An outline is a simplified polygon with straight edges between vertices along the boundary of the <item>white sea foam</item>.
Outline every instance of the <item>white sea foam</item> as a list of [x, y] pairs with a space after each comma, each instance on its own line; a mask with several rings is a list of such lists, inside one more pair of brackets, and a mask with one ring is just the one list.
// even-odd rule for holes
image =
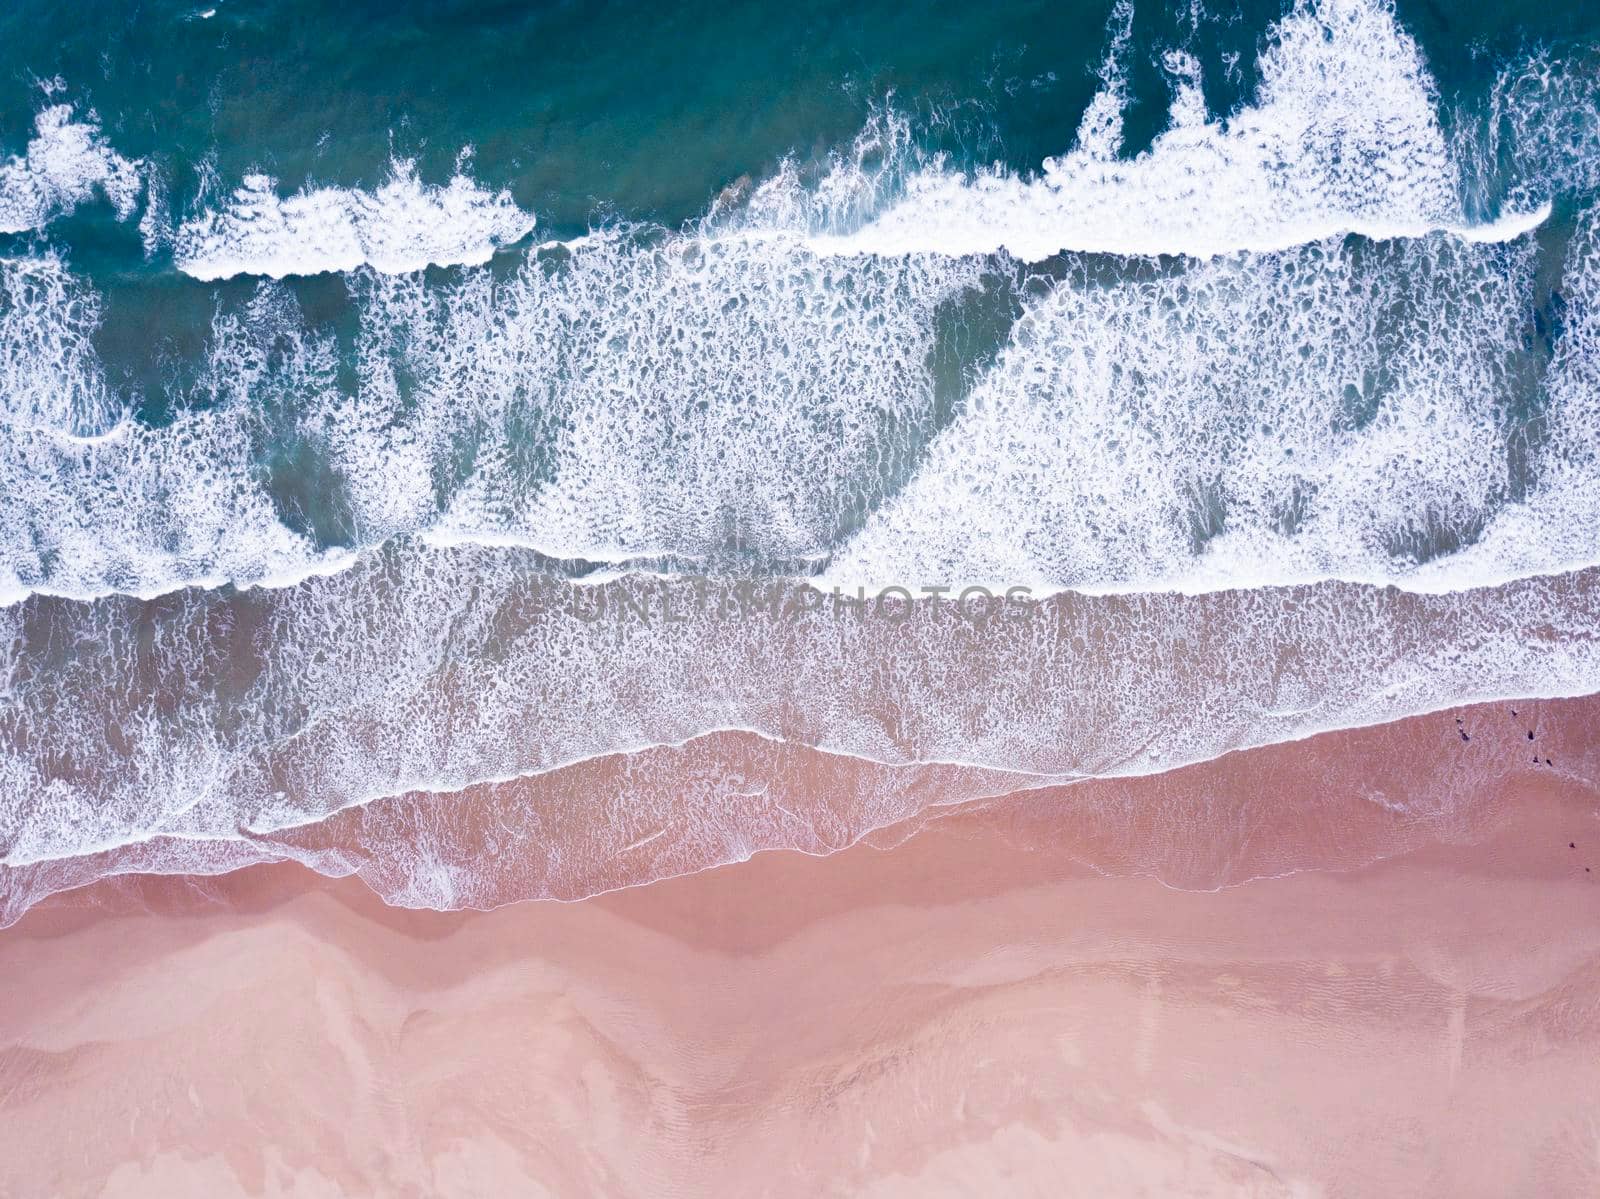
[[[977, 630], [947, 610], [899, 624], [853, 617], [582, 621], [569, 612], [570, 589], [546, 589], [525, 553], [394, 544], [341, 573], [285, 589], [239, 593], [188, 591], [149, 605], [118, 597], [82, 604], [42, 601], [0, 610], [0, 686], [7, 696], [0, 764], [0, 845], [11, 867], [167, 836], [226, 842], [253, 839], [408, 789], [450, 790], [733, 727], [886, 764], [942, 762], [1027, 776], [1138, 775], [1256, 745], [1507, 695], [1575, 695], [1600, 689], [1600, 591], [1593, 576], [1533, 579], [1494, 590], [1431, 596], [1331, 582], [1287, 592], [1234, 591], [1203, 596], [1068, 597], [1022, 621], [996, 620]], [[668, 791], [659, 810], [631, 812], [633, 839], [670, 820], [683, 837], [710, 847], [769, 832], [744, 827], [736, 792], [703, 809]], [[567, 802], [628, 803], [635, 793], [621, 787], [614, 797], [573, 795]], [[552, 837], [574, 815], [550, 811]], [[635, 581], [610, 585], [612, 603]]]
[[[395, 536], [537, 549], [553, 557], [619, 564], [765, 565], [825, 561], [829, 583], [969, 582], [1089, 591], [1204, 590], [1339, 578], [1431, 590], [1476, 586], [1600, 561], [1593, 523], [1578, 514], [1600, 507], [1600, 466], [1570, 448], [1554, 470], [1555, 396], [1581, 428], [1590, 391], [1569, 383], [1593, 356], [1574, 317], [1543, 380], [1527, 342], [1541, 247], [1533, 238], [1478, 245], [1443, 236], [1374, 245], [1341, 242], [1107, 274], [1091, 259], [1025, 286], [1021, 319], [993, 324], [999, 359], [961, 385], [949, 362], [939, 398], [939, 339], [963, 335], [986, 286], [1001, 305], [1013, 281], [961, 258], [815, 256], [795, 237], [708, 238], [615, 232], [531, 261], [508, 277], [472, 270], [452, 284], [367, 272], [351, 280], [359, 319], [353, 348], [307, 326], [284, 289], [264, 284], [247, 308], [219, 313], [196, 392], [166, 429], [127, 420], [89, 345], [95, 299], [55, 262], [11, 269], [13, 299], [0, 339], [10, 386], [5, 460], [15, 484], [5, 594], [155, 592], [190, 583], [296, 581]], [[348, 513], [350, 539], [324, 553], [284, 526], [260, 481], [273, 448], [309, 454], [329, 468], [312, 503]], [[1574, 252], [1562, 291], [1577, 298], [1593, 290], [1593, 257]], [[353, 353], [355, 390], [343, 385], [337, 359]]]
[[1437, 118], [1434, 87], [1418, 49], [1384, 0], [1302, 0], [1270, 33], [1257, 65], [1260, 83], [1253, 101], [1226, 117], [1209, 114], [1201, 91], [1199, 62], [1185, 52], [1171, 52], [1164, 60], [1173, 88], [1168, 127], [1147, 150], [1132, 159], [1120, 158], [1126, 86], [1119, 62], [1132, 7], [1124, 3], [1099, 92], [1082, 119], [1075, 147], [1030, 179], [997, 169], [968, 174], [933, 168], [911, 176], [902, 199], [857, 230], [818, 233], [811, 244], [824, 252], [888, 254], [928, 251], [961, 256], [1006, 251], [1023, 261], [1038, 261], [1068, 250], [1144, 255], [1181, 254], [1203, 257], [1243, 250], [1273, 251], [1351, 231], [1373, 238], [1413, 237], [1448, 229], [1482, 237], [1514, 235], [1534, 220], [1538, 205], [1507, 213], [1505, 222], [1474, 230], [1462, 212], [1455, 169]]
[[145, 209], [138, 226], [146, 259], [152, 258], [171, 243], [173, 236], [167, 180], [160, 170], [151, 168], [145, 173], [146, 193]]
[[389, 274], [414, 271], [429, 265], [484, 263], [501, 247], [518, 242], [534, 228], [534, 217], [520, 209], [507, 191], [491, 192], [459, 172], [444, 187], [423, 184], [412, 161], [393, 161], [390, 178], [373, 191], [334, 187], [308, 188], [284, 198], [271, 177], [259, 174], [247, 176], [220, 210], [208, 211], [185, 222], [176, 235], [175, 258], [181, 271], [206, 281], [244, 274], [280, 277], [352, 270], [365, 264]]
[[1510, 63], [1501, 68], [1489, 95], [1486, 114], [1458, 113], [1457, 151], [1468, 195], [1482, 207], [1482, 197], [1506, 194], [1508, 207], [1530, 209], [1560, 195], [1593, 191], [1600, 183], [1600, 47], [1593, 46], [1558, 55], [1543, 49], [1525, 60]]
[[[931, 430], [929, 365], [936, 309], [978, 277], [970, 264], [913, 259], [888, 263], [818, 259], [793, 242], [765, 243], [670, 238], [659, 242], [618, 236], [589, 240], [554, 271], [537, 262], [502, 283], [482, 274], [452, 288], [428, 288], [420, 279], [367, 278], [362, 285], [361, 388], [329, 434], [357, 513], [374, 532], [431, 529], [436, 536], [531, 544], [554, 556], [608, 561], [654, 555], [705, 557], [738, 543], [767, 560], [824, 553], [840, 529], [883, 488], [883, 475]], [[469, 447], [474, 469], [445, 493], [442, 515], [435, 509], [439, 472]]]
[[[372, 277], [362, 287], [361, 388], [327, 434], [357, 514], [371, 538], [416, 531], [438, 544], [524, 545], [557, 557], [621, 564], [652, 558], [704, 563], [734, 549], [759, 562], [831, 559], [826, 579], [846, 585], [927, 580], [1103, 591], [1198, 590], [1339, 578], [1432, 590], [1481, 585], [1600, 561], [1600, 538], [1573, 506], [1600, 506], [1600, 470], [1574, 466], [1560, 490], [1519, 459], [1526, 428], [1548, 418], [1512, 408], [1537, 402], [1526, 341], [1539, 249], [1532, 239], [1474, 244], [1437, 236], [1373, 247], [1337, 242], [1106, 279], [1088, 263], [1032, 299], [1000, 355], [941, 433], [932, 365], [937, 326], [984, 278], [968, 263], [924, 255], [889, 260], [816, 258], [791, 239], [636, 242], [624, 237], [592, 239], [560, 267], [430, 289], [419, 280]], [[1573, 260], [1567, 290], [1593, 288], [1591, 263]], [[863, 516], [867, 524], [841, 550], [832, 550]]]
[[36, 115], [35, 132], [24, 153], [0, 163], [0, 233], [15, 233], [41, 228], [99, 194], [111, 202], [120, 220], [131, 216], [142, 188], [139, 162], [125, 159], [110, 148], [92, 116], [86, 121], [75, 120], [71, 104], [50, 105]]
[[51, 433], [64, 437], [91, 439], [109, 434], [124, 417], [123, 405], [108, 385], [89, 337], [100, 320], [100, 301], [92, 291], [77, 284], [58, 257], [48, 256], [34, 259], [0, 259], [0, 419], [12, 434]]
[[[1117, 8], [1100, 90], [1083, 114], [1074, 147], [1029, 179], [998, 167], [965, 174], [919, 152], [906, 121], [880, 112], [814, 185], [804, 185], [792, 160], [746, 194], [736, 189], [712, 206], [703, 233], [808, 233], [815, 253], [983, 255], [1003, 250], [1028, 262], [1071, 251], [1208, 256], [1240, 250], [1272, 251], [1351, 231], [1375, 238], [1415, 237], [1442, 230], [1478, 240], [1512, 238], [1542, 220], [1548, 208], [1520, 191], [1498, 217], [1474, 223], [1462, 211], [1458, 166], [1439, 126], [1435, 89], [1417, 45], [1399, 25], [1387, 0], [1302, 0], [1271, 30], [1257, 65], [1260, 84], [1252, 101], [1227, 116], [1207, 111], [1196, 58], [1175, 50], [1163, 58], [1173, 88], [1168, 127], [1148, 150], [1132, 158], [1121, 157], [1128, 92], [1124, 71], [1132, 9], [1125, 0]], [[177, 236], [180, 269], [207, 280], [243, 273], [283, 276], [371, 265], [392, 274], [431, 264], [480, 262], [534, 227], [506, 192], [492, 194], [460, 174], [445, 189], [422, 185], [412, 165], [401, 161], [380, 190], [310, 188], [285, 199], [268, 176], [251, 175], [225, 204], [186, 223]]]
[[[218, 327], [209, 407], [182, 407], [168, 428], [152, 429], [131, 418], [129, 401], [109, 387], [89, 339], [98, 320], [98, 300], [53, 257], [0, 261], [0, 485], [5, 517], [0, 523], [0, 603], [13, 603], [34, 592], [89, 596], [115, 590], [148, 595], [189, 583], [209, 584], [303, 575], [333, 564], [283, 525], [257, 480], [257, 406], [271, 400], [267, 369], [243, 356], [230, 357], [227, 324]], [[292, 341], [272, 384], [304, 395], [325, 384], [332, 367], [325, 346]]]
[[[723, 243], [612, 234], [562, 248], [558, 269], [536, 260], [505, 281], [477, 271], [452, 287], [369, 272], [353, 280], [360, 317], [355, 393], [340, 391], [334, 340], [306, 326], [286, 291], [266, 284], [243, 310], [219, 310], [194, 393], [174, 396], [175, 420], [155, 429], [129, 417], [130, 401], [108, 386], [91, 342], [99, 301], [57, 258], [7, 263], [0, 350], [9, 388], [0, 415], [11, 435], [0, 449], [8, 516], [0, 542], [0, 597], [11, 603], [33, 591], [87, 597], [113, 590], [145, 595], [187, 585], [295, 580], [349, 561], [349, 553], [399, 534], [536, 546], [558, 556], [620, 561], [646, 556], [708, 557], [743, 540], [758, 557], [822, 555], [929, 426], [934, 310], [977, 276], [968, 264], [820, 260], [794, 244]], [[310, 500], [349, 509], [354, 541], [323, 552], [284, 526], [262, 484], [269, 455], [298, 447], [329, 461], [336, 489]]]
[[[118, 874], [178, 874], [203, 897], [196, 878], [287, 858], [333, 878], [355, 874], [390, 905], [440, 910], [483, 909], [532, 900], [573, 900], [748, 859], [753, 853], [780, 848], [827, 855], [864, 841], [895, 846], [950, 808], [1003, 796], [1007, 830], [1058, 834], [1064, 821], [1088, 835], [1084, 843], [1102, 868], [1152, 873], [1170, 885], [1205, 889], [1306, 868], [1344, 869], [1430, 841], [1472, 838], [1528, 768], [1520, 750], [1523, 723], [1495, 705], [1465, 712], [1472, 740], [1456, 744], [1467, 729], [1440, 716], [1433, 723], [1441, 752], [1416, 752], [1419, 726], [1408, 722], [1346, 736], [1346, 753], [1331, 761], [1319, 752], [1317, 787], [1296, 789], [1298, 826], [1337, 831], [1339, 846], [1292, 844], [1261, 834], [1284, 820], [1282, 774], [1253, 766], [1056, 786], [1038, 776], [950, 764], [892, 766], [745, 733], [731, 733], [581, 762], [537, 775], [445, 793], [422, 790], [376, 800], [326, 818], [241, 838], [160, 835], [99, 853], [0, 868], [0, 928], [46, 896]], [[1564, 779], [1593, 780], [1600, 756], [1578, 736], [1591, 701], [1522, 708]], [[1381, 846], [1359, 832], [1374, 817], [1386, 826]]]
[[[1002, 579], [1096, 591], [1260, 586], [1334, 577], [1434, 590], [1487, 585], [1520, 575], [1563, 570], [1600, 560], [1600, 530], [1580, 513], [1600, 511], [1600, 471], [1569, 424], [1592, 432], [1600, 391], [1564, 382], [1592, 361], [1579, 304], [1548, 377], [1550, 411], [1513, 416], [1516, 405], [1541, 403], [1529, 384], [1526, 339], [1538, 250], [1533, 241], [1472, 246], [1439, 237], [1358, 248], [1337, 240], [1272, 255], [1233, 256], [1108, 285], [1087, 275], [1065, 279], [1028, 307], [999, 361], [931, 449], [908, 486], [875, 514], [828, 568], [830, 580], [886, 584], [912, 577], [991, 584]], [[1576, 298], [1594, 293], [1596, 264], [1579, 253], [1569, 265], [1565, 289]]]

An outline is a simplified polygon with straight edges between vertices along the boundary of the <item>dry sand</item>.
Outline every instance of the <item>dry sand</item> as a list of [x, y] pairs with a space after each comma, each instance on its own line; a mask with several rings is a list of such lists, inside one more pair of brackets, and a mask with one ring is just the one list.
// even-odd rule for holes
[[[887, 849], [863, 845], [822, 858], [787, 852], [569, 904], [529, 903], [486, 913], [407, 912], [384, 907], [355, 879], [329, 883], [296, 866], [258, 867], [216, 880], [130, 879], [51, 899], [0, 935], [0, 1193], [6, 1196], [1079, 1195], [1579, 1196], [1600, 1193], [1600, 821], [1594, 788], [1570, 771], [1520, 772], [1474, 804], [1471, 829], [1346, 872], [1302, 872], [1198, 892], [1089, 868], [1134, 868], [1032, 799], [951, 815]], [[1184, 794], [1211, 794], [1281, 770], [1296, 788], [1371, 745], [1355, 733], [1323, 737], [1296, 750], [1298, 769], [1262, 750], [1192, 769]], [[1283, 791], [1271, 842], [1329, 844], [1330, 797]], [[1320, 814], [1296, 834], [1295, 810]]]

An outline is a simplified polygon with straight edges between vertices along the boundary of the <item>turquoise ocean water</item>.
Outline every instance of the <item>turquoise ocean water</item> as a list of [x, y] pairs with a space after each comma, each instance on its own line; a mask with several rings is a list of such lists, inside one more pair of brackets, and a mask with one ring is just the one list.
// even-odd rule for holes
[[[442, 295], [462, 281], [454, 260], [489, 256], [500, 275], [567, 255], [559, 245], [598, 228], [649, 242], [697, 228], [788, 167], [813, 197], [854, 153], [873, 181], [837, 206], [790, 200], [788, 227], [853, 230], [888, 208], [917, 172], [1004, 174], [1025, 181], [1075, 145], [1081, 120], [1114, 71], [1121, 160], [1137, 160], [1172, 125], [1173, 53], [1192, 58], [1198, 95], [1215, 122], [1250, 110], [1261, 87], [1262, 54], [1281, 36], [1284, 5], [1098, 5], [548, 6], [172, 5], [12, 6], [0, 31], [7, 66], [0, 144], [18, 157], [14, 191], [66, 189], [7, 222], [0, 247], [16, 259], [55, 255], [96, 307], [83, 329], [115, 408], [152, 427], [217, 401], [214, 324], [262, 307], [262, 276], [278, 275], [272, 307], [294, 307], [297, 331], [332, 339], [337, 389], [356, 392], [366, 277], [329, 269], [370, 255], [327, 257], [308, 228], [283, 233], [273, 254], [209, 265], [179, 240], [184, 229], [228, 207], [231, 191], [255, 177], [277, 198], [329, 187], [371, 195], [404, 170], [422, 192], [467, 179], [481, 206], [506, 209], [397, 261], [427, 269], [420, 286]], [[1406, 3], [1382, 13], [1381, 45], [1338, 46], [1337, 14], [1375, 6], [1331, 5], [1306, 10], [1344, 54], [1315, 68], [1347, 76], [1324, 84], [1360, 90], [1368, 53], [1413, 59], [1436, 132], [1454, 151], [1438, 167], [1464, 226], [1554, 200], [1546, 270], [1557, 273], [1571, 216], [1593, 197], [1595, 18], [1570, 5], [1537, 12]], [[931, 306], [929, 359], [941, 399], [924, 414], [932, 429], [1003, 342], [1030, 276], [1074, 271], [1107, 278], [1148, 269], [1102, 256], [1049, 257], [1050, 249], [1123, 248], [1093, 234], [1027, 251], [1028, 263], [984, 261], [985, 285], [958, 287]], [[281, 519], [321, 547], [367, 541], [336, 477], [274, 481], [268, 491]], [[128, 167], [134, 191], [123, 212], [84, 162], [30, 170], [25, 156], [46, 111]], [[252, 466], [269, 473], [319, 454], [280, 421], [253, 432]], [[158, 587], [215, 570], [149, 570], [132, 563], [102, 579], [58, 573], [63, 591]], [[402, 246], [445, 220], [425, 206], [373, 218]], [[430, 468], [444, 500], [476, 446], [469, 434]], [[1197, 222], [1231, 221], [1240, 247], [1271, 214], [1199, 212]], [[48, 565], [10, 565], [11, 589], [51, 588]], [[1194, 248], [1182, 234], [1147, 239], [1155, 267]], [[1558, 320], [1540, 286], [1528, 317], [1543, 343]], [[1176, 202], [1160, 190], [1125, 198], [1134, 207]], [[941, 222], [928, 216], [924, 249], [941, 249]], [[1336, 231], [1351, 204], [1323, 196]], [[1378, 84], [1366, 99], [1375, 112], [1394, 100]], [[43, 139], [43, 159], [78, 152]], [[530, 414], [525, 440], [537, 438], [543, 412]], [[1312, 239], [1290, 225], [1277, 240]], [[1048, 244], [1050, 215], [1035, 216]], [[395, 377], [403, 408], [409, 379]]]

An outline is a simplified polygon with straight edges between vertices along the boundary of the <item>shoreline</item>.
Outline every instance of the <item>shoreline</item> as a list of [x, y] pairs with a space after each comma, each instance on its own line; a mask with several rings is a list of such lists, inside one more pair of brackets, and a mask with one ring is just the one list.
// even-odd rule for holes
[[[1503, 779], [1467, 827], [1420, 839], [1402, 854], [1342, 872], [1307, 871], [1193, 892], [1085, 867], [1081, 828], [1028, 801], [958, 810], [905, 835], [819, 857], [786, 851], [584, 900], [451, 914], [387, 908], [356, 879], [323, 880], [295, 865], [259, 867], [217, 879], [142, 879], [47, 902], [0, 935], [0, 972], [16, 983], [0, 1011], [0, 1112], [32, 1153], [0, 1166], [0, 1193], [160, 1194], [958, 1194], [1000, 1179], [1010, 1194], [1574, 1194], [1600, 1184], [1593, 1115], [1600, 1106], [1600, 814], [1593, 784], [1554, 770]], [[1327, 842], [1316, 818], [1270, 830], [1275, 841]], [[1361, 748], [1332, 733], [1304, 773]]]

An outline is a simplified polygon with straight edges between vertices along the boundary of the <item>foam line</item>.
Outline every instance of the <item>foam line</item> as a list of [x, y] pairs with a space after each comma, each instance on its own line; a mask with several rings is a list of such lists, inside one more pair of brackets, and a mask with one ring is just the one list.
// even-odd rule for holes
[[[1311, 869], [1347, 869], [1407, 851], [1426, 839], [1462, 840], [1497, 818], [1485, 800], [1513, 780], [1592, 783], [1598, 765], [1588, 732], [1597, 700], [1593, 697], [1549, 702], [1523, 699], [1457, 709], [1456, 722], [1427, 716], [1229, 753], [1215, 760], [1142, 776], [1076, 780], [1067, 785], [971, 767], [889, 765], [746, 734], [718, 732], [684, 743], [595, 758], [526, 778], [474, 785], [450, 793], [412, 792], [382, 798], [306, 823], [240, 839], [163, 834], [101, 852], [0, 868], [0, 928], [50, 894], [122, 874], [218, 874], [256, 863], [293, 860], [332, 878], [356, 874], [390, 905], [435, 910], [485, 909], [528, 900], [572, 901], [737, 862], [763, 851], [790, 850], [823, 857], [866, 841], [887, 848], [947, 814], [996, 805], [1015, 834], [1068, 842], [1088, 865], [1113, 873], [1151, 873], [1173, 886], [1206, 890]], [[1538, 727], [1539, 748], [1559, 766], [1528, 765], [1523, 728]], [[1304, 802], [1284, 804], [1286, 785]]]
[[[1059, 777], [1150, 773], [1224, 752], [1505, 695], [1574, 695], [1600, 690], [1594, 572], [1437, 597], [1333, 583], [1285, 591], [1095, 598], [1063, 595], [1027, 619], [975, 628], [946, 610], [897, 624], [862, 617], [704, 616], [678, 623], [621, 619], [623, 593], [657, 592], [656, 584], [629, 578], [586, 590], [540, 578], [537, 563], [515, 552], [410, 546], [363, 558], [347, 570], [285, 590], [181, 593], [146, 605], [123, 597], [81, 604], [39, 599], [0, 611], [0, 677], [9, 680], [0, 768], [0, 845], [13, 866], [165, 834], [222, 838], [294, 824], [421, 785], [444, 791], [733, 727], [890, 765], [937, 763]], [[600, 591], [614, 616], [594, 623], [575, 614], [595, 610]]]
[[1123, 110], [1128, 102], [1118, 35], [1072, 152], [1046, 161], [1033, 179], [995, 168], [969, 174], [934, 168], [912, 175], [901, 198], [857, 230], [819, 232], [810, 244], [825, 253], [974, 255], [1003, 251], [1030, 263], [1067, 251], [1206, 257], [1242, 251], [1276, 251], [1348, 233], [1384, 240], [1447, 231], [1478, 240], [1515, 236], [1538, 219], [1536, 205], [1478, 226], [1463, 217], [1454, 165], [1436, 116], [1435, 89], [1417, 46], [1382, 0], [1302, 0], [1269, 34], [1257, 64], [1259, 87], [1252, 101], [1225, 118], [1206, 111], [1198, 62], [1184, 51], [1169, 52], [1164, 59], [1173, 90], [1168, 128], [1135, 158], [1121, 158]]
[[508, 191], [490, 192], [460, 172], [442, 187], [423, 184], [412, 161], [395, 160], [388, 180], [373, 191], [335, 187], [307, 188], [286, 198], [279, 194], [275, 179], [259, 174], [247, 176], [222, 209], [201, 214], [185, 222], [177, 231], [174, 255], [179, 269], [196, 278], [213, 281], [241, 274], [281, 277], [352, 270], [365, 264], [389, 274], [416, 271], [430, 265], [485, 263], [498, 249], [518, 242], [532, 230], [536, 219], [516, 206]]

